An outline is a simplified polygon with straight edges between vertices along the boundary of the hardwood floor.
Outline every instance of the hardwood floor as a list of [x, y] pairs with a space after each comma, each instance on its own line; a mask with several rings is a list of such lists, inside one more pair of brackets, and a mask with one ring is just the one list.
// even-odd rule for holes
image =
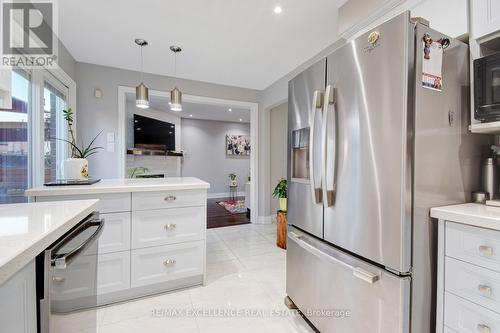
[[[212, 199], [207, 199], [207, 229], [231, 226], [251, 223], [249, 218], [248, 218], [246, 213], [238, 214], [232, 214], [225, 209], [225, 208], [218, 204], [218, 202], [223, 201], [228, 201], [230, 198], [216, 198]], [[243, 197], [238, 197], [237, 200], [243, 200]]]

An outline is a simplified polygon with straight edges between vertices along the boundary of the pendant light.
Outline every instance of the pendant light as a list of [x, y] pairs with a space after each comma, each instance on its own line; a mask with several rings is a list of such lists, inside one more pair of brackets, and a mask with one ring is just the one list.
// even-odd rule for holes
[[135, 43], [139, 46], [140, 46], [141, 54], [141, 82], [136, 88], [136, 107], [145, 109], [149, 108], [149, 95], [148, 88], [144, 85], [143, 80], [143, 47], [148, 45], [147, 41], [143, 39], [135, 39]]
[[[170, 93], [170, 110], [173, 111], [182, 111], [182, 92], [178, 89], [176, 85], [174, 84], [174, 88]], [[170, 50], [175, 53], [174, 54], [174, 83], [176, 82], [176, 61], [177, 53], [181, 52], [183, 50], [178, 46], [170, 46]]]

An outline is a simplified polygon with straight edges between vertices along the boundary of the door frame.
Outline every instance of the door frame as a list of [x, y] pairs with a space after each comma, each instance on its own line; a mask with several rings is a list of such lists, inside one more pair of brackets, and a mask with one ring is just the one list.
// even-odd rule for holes
[[[193, 103], [223, 106], [228, 107], [236, 107], [250, 109], [250, 133], [251, 143], [250, 166], [250, 186], [251, 190], [250, 199], [250, 209], [251, 215], [250, 219], [252, 223], [257, 223], [258, 213], [258, 198], [257, 185], [259, 177], [258, 168], [258, 103], [202, 96], [183, 94], [183, 101]], [[125, 178], [126, 172], [126, 129], [126, 94], [135, 94], [135, 87], [123, 86], [118, 86], [118, 124], [117, 128], [118, 170], [117, 169], [118, 178]], [[148, 95], [153, 96], [170, 98], [170, 94], [168, 91], [150, 90]]]

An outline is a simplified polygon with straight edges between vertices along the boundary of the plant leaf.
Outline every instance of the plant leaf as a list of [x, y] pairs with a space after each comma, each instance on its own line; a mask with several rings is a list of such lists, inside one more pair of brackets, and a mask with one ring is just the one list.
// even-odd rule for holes
[[77, 145], [70, 141], [65, 139], [55, 138], [57, 140], [63, 141], [67, 143], [73, 148], [79, 153], [72, 157], [81, 158], [85, 158], [81, 156], [83, 156], [83, 153]]

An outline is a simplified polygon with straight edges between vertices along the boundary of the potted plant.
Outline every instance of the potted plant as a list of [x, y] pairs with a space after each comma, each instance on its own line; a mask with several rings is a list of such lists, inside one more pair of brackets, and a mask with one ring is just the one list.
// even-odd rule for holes
[[236, 177], [237, 177], [235, 173], [232, 172], [228, 175], [230, 179], [230, 186], [234, 187], [238, 185], [237, 184]]
[[95, 141], [102, 132], [98, 133], [90, 142], [88, 145], [83, 144], [78, 147], [74, 134], [73, 127], [73, 113], [71, 107], [66, 110], [63, 110], [63, 116], [68, 126], [69, 140], [65, 139], [58, 139], [68, 143], [71, 150], [71, 157], [66, 159], [65, 164], [65, 178], [68, 179], [87, 180], [89, 178], [88, 165], [88, 157], [98, 152], [99, 149], [103, 149], [103, 147], [94, 146]]
[[148, 168], [140, 166], [132, 168], [130, 168], [128, 170], [129, 178], [135, 178], [140, 175], [142, 175], [148, 172], [149, 170]]
[[280, 210], [286, 212], [287, 210], [287, 180], [282, 178], [281, 178], [277, 185], [276, 186], [272, 194], [273, 197], [278, 198], [279, 198]]

